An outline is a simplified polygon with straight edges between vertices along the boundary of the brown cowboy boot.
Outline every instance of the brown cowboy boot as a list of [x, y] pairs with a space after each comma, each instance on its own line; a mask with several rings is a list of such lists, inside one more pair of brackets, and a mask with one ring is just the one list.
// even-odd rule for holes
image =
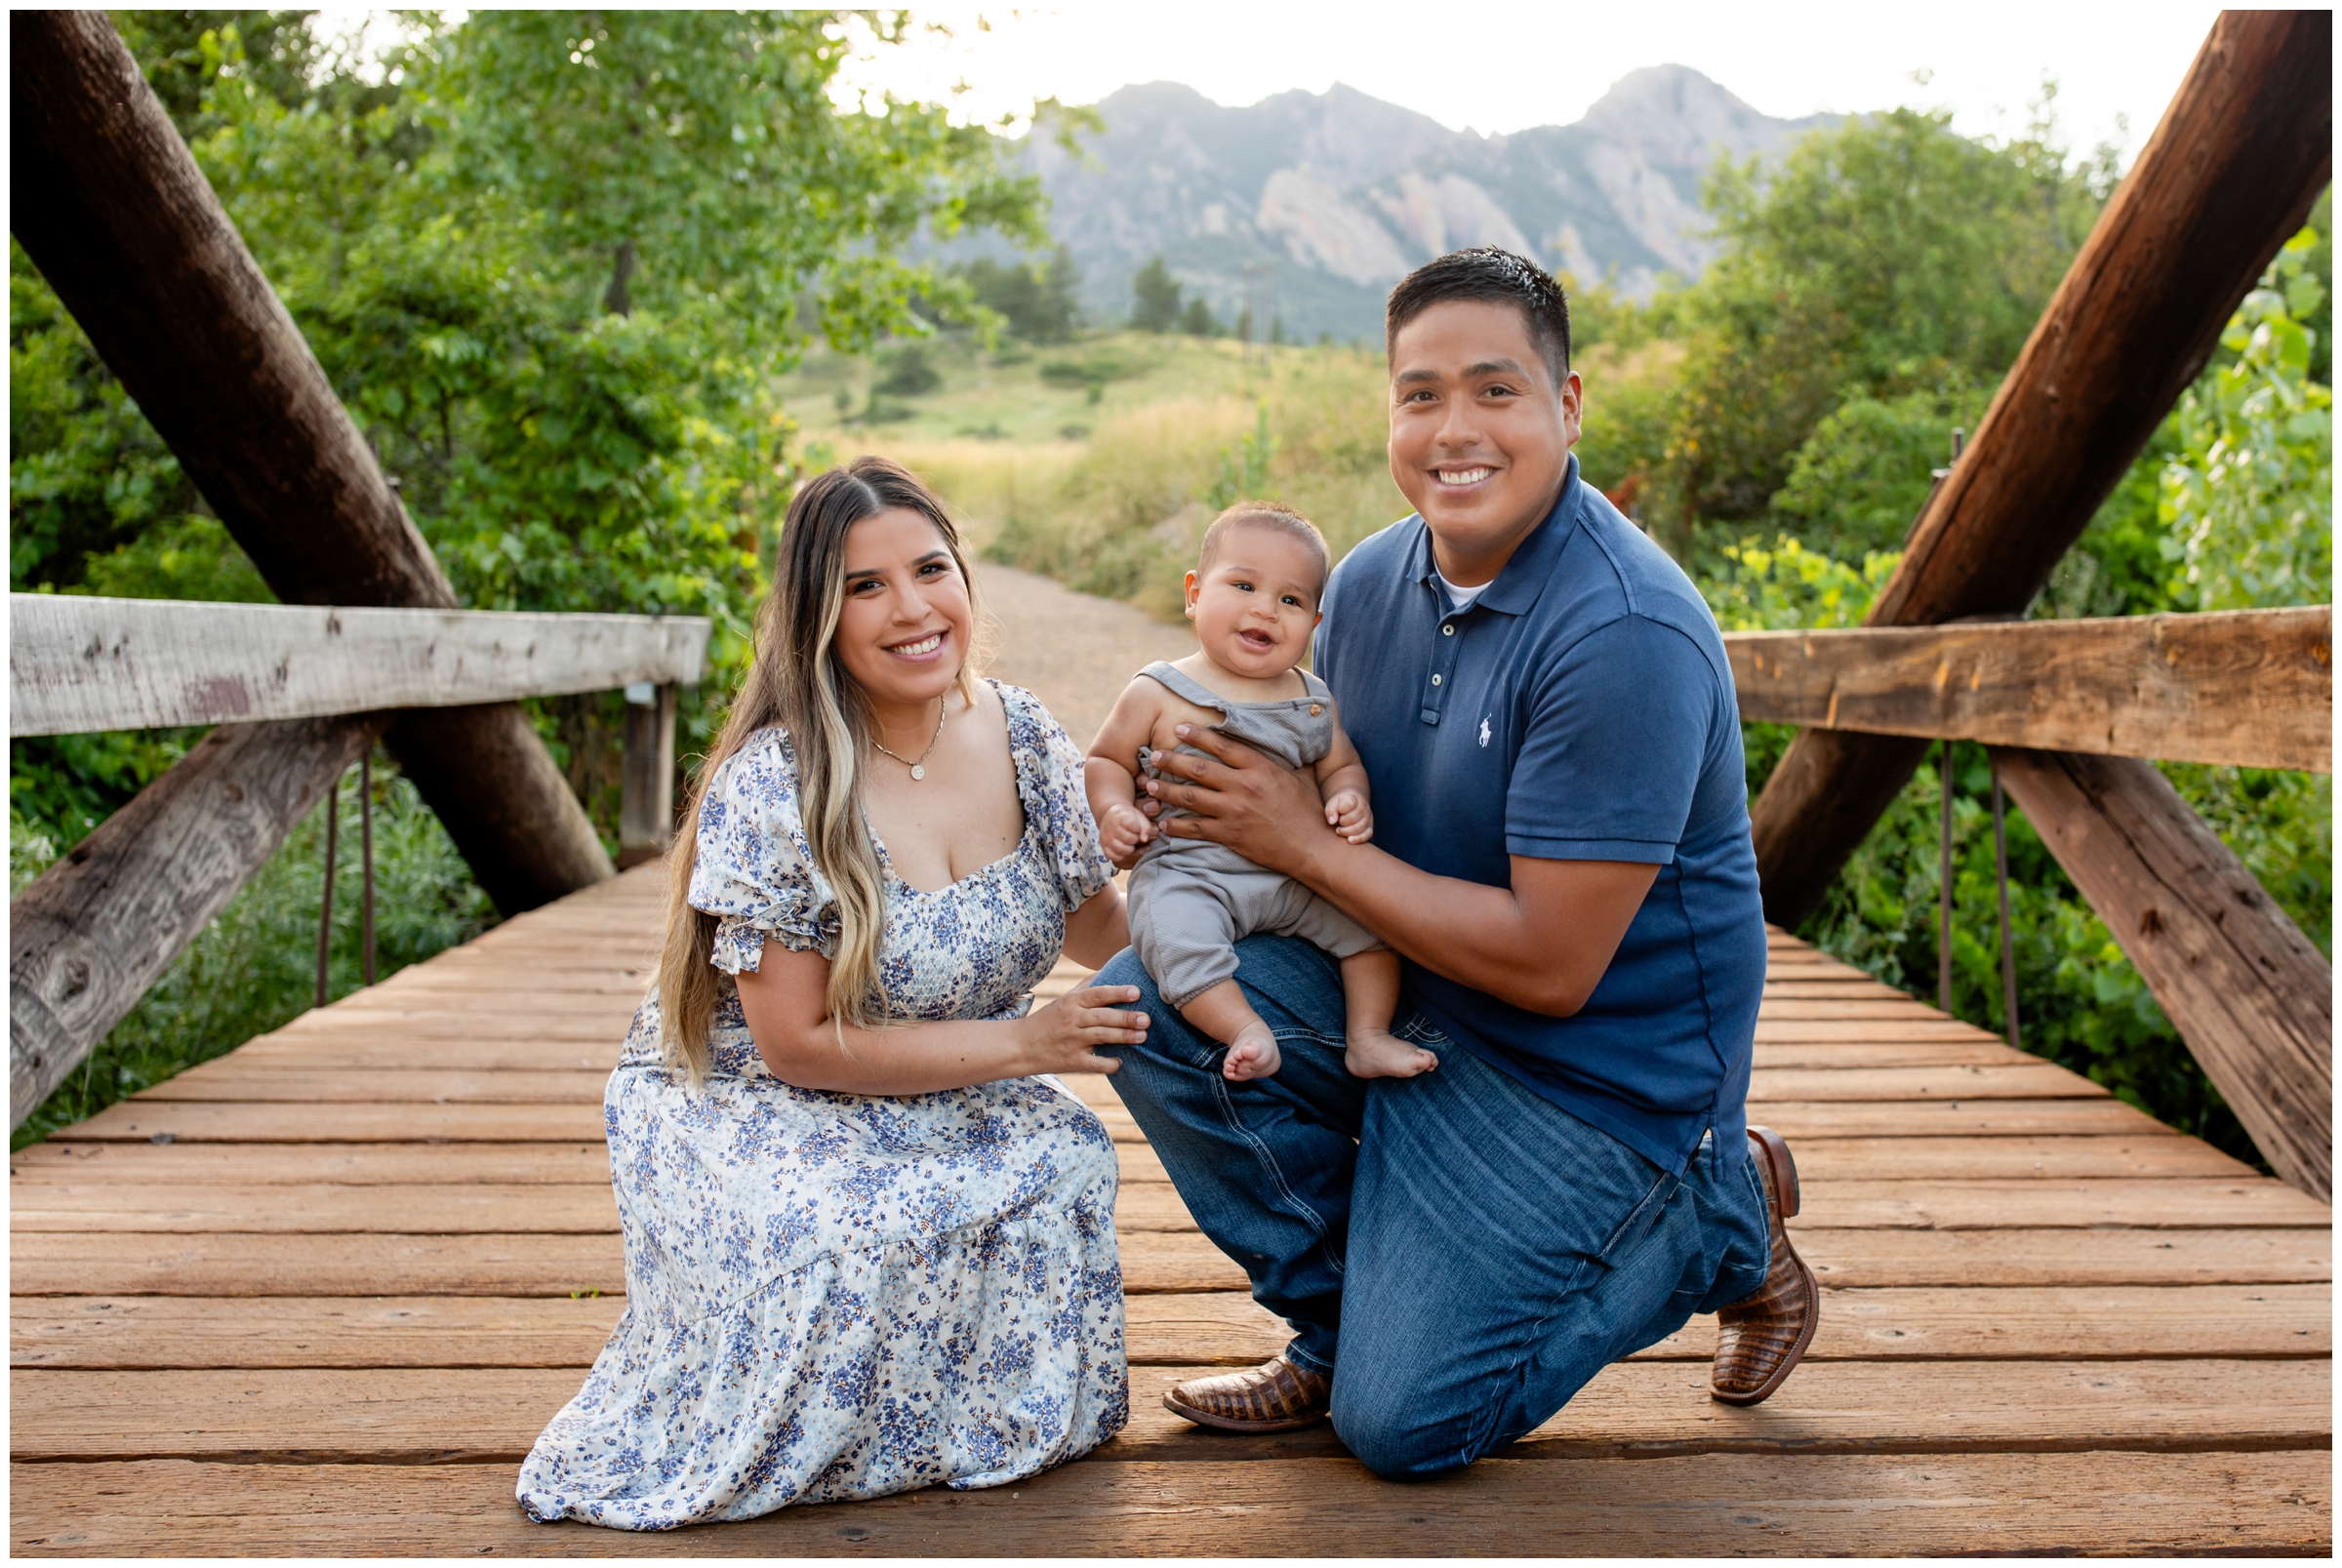
[[1275, 1432], [1307, 1427], [1325, 1418], [1330, 1406], [1330, 1380], [1320, 1374], [1290, 1362], [1280, 1355], [1252, 1370], [1188, 1381], [1175, 1386], [1163, 1395], [1165, 1408], [1191, 1422], [1223, 1430], [1249, 1432]]
[[1754, 1405], [1767, 1398], [1787, 1378], [1810, 1345], [1819, 1321], [1820, 1294], [1817, 1279], [1791, 1243], [1784, 1222], [1799, 1210], [1799, 1188], [1795, 1165], [1785, 1141], [1768, 1128], [1750, 1126], [1751, 1153], [1766, 1197], [1770, 1236], [1770, 1262], [1764, 1284], [1755, 1295], [1718, 1311], [1719, 1338], [1712, 1375], [1712, 1398], [1736, 1405]]

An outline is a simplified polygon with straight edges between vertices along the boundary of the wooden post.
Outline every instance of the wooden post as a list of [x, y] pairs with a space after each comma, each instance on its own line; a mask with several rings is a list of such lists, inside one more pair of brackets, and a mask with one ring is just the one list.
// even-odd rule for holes
[[677, 688], [673, 683], [643, 683], [626, 688], [619, 865], [624, 868], [664, 856], [675, 824], [672, 785]]
[[2281, 1179], [2324, 1202], [2332, 1197], [2332, 967], [2156, 768], [2134, 759], [1998, 748], [1992, 754], [2005, 787], [2124, 950], [2193, 1052]]
[[[1867, 623], [1874, 625], [1936, 623], [1974, 615], [2022, 612], [2214, 348], [2220, 330], [2330, 180], [2332, 16], [2328, 12], [2222, 12], [2158, 128], [2081, 248], [1959, 461], [1932, 497]], [[1767, 919], [1793, 926], [1817, 904], [1845, 861], [1913, 774], [1924, 742], [1805, 731], [1793, 744], [1752, 813]]]
[[184, 946], [222, 907], [382, 732], [383, 714], [220, 726], [178, 764], [104, 822], [12, 901], [9, 942], [12, 1127], [20, 1124], [125, 1015]]
[[[103, 12], [11, 13], [12, 231], [279, 598], [292, 603], [453, 607], [454, 592], [302, 337]], [[610, 876], [613, 869], [588, 821], [519, 707], [502, 704], [451, 709], [394, 723], [386, 738], [499, 907], [513, 913]]]

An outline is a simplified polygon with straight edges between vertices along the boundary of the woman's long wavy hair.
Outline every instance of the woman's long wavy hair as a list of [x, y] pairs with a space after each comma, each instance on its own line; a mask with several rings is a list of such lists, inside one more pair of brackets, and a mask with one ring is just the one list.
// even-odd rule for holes
[[[873, 724], [866, 697], [838, 661], [834, 643], [845, 596], [846, 537], [854, 524], [883, 511], [906, 508], [927, 518], [942, 537], [975, 602], [975, 588], [956, 530], [939, 500], [908, 470], [882, 458], [867, 456], [807, 481], [792, 500], [785, 520], [775, 583], [758, 617], [750, 666], [719, 736], [698, 771], [671, 849], [667, 932], [659, 974], [665, 1055], [696, 1083], [706, 1076], [718, 984], [710, 959], [718, 918], [688, 904], [704, 793], [724, 763], [757, 731], [776, 726], [786, 729], [794, 752], [800, 810], [815, 867], [834, 895], [840, 931], [828, 981], [827, 1012], [836, 1023], [875, 1027], [882, 1020], [883, 996], [878, 965], [886, 919], [880, 868], [862, 804], [858, 767]], [[979, 649], [968, 649], [957, 677], [963, 698], [973, 699]]]

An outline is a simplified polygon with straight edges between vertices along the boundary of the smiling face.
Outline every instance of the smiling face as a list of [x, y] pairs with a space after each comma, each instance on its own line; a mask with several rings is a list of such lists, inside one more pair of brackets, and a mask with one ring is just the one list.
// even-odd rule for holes
[[1441, 573], [1461, 587], [1488, 583], [1557, 501], [1571, 448], [1579, 437], [1581, 387], [1573, 372], [1557, 387], [1520, 309], [1502, 302], [1449, 301], [1431, 305], [1400, 329], [1392, 342], [1392, 404], [1389, 450], [1393, 478], [1429, 526]]
[[833, 644], [840, 663], [883, 718], [889, 711], [932, 713], [931, 704], [953, 685], [972, 644], [973, 615], [967, 583], [949, 545], [933, 524], [915, 511], [895, 507], [855, 522], [845, 535], [844, 599]]
[[1221, 668], [1245, 679], [1270, 681], [1300, 663], [1317, 621], [1324, 567], [1322, 557], [1305, 542], [1272, 526], [1239, 524], [1227, 530], [1214, 556], [1186, 577], [1187, 615], [1194, 623], [1202, 652]]

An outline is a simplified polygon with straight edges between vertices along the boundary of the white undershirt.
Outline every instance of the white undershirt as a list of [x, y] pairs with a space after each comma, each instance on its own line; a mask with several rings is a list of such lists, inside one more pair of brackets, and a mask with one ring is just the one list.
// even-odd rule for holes
[[1433, 574], [1436, 584], [1448, 600], [1454, 613], [1459, 613], [1470, 608], [1491, 583], [1484, 583], [1470, 587], [1460, 587], [1450, 583], [1435, 568]]

